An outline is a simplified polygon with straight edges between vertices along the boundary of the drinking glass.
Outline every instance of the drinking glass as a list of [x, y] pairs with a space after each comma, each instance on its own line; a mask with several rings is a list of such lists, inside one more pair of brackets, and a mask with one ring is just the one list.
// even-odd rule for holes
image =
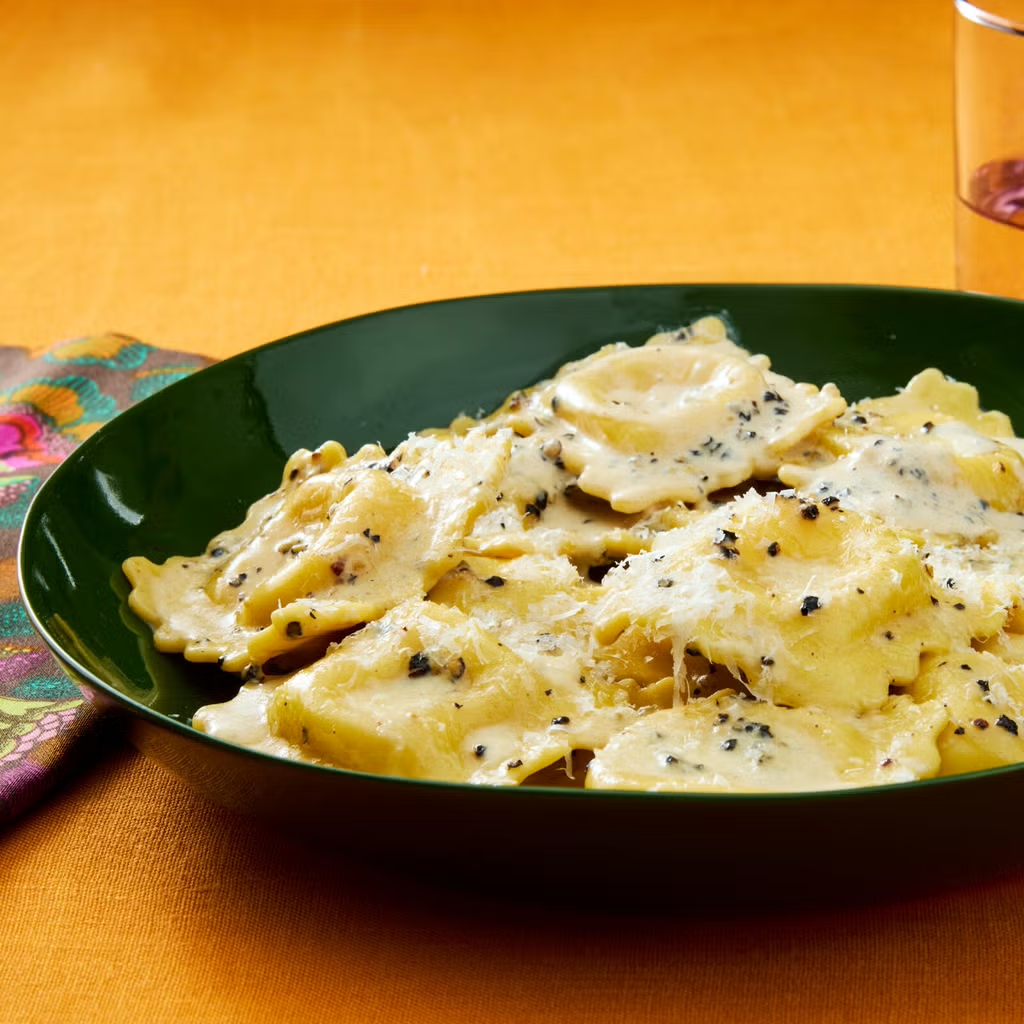
[[963, 290], [985, 292], [1024, 299], [1024, 0], [955, 0], [955, 86], [957, 205], [957, 286]]

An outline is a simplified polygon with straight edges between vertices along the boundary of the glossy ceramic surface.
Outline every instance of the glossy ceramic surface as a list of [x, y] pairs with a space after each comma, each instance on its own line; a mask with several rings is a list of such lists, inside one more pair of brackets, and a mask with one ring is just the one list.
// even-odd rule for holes
[[138, 747], [212, 800], [348, 854], [465, 884], [602, 906], [641, 905], [679, 910], [792, 905], [907, 893], [1024, 867], [1024, 821], [1016, 809], [1024, 794], [1024, 766], [888, 788], [809, 795], [661, 795], [535, 788], [499, 789], [397, 780], [288, 762], [230, 746], [189, 728], [195, 708], [233, 693], [235, 680], [155, 651], [149, 631], [128, 609], [120, 562], [131, 553], [154, 558], [201, 550], [212, 534], [241, 520], [250, 501], [276, 487], [287, 454], [334, 437], [351, 449], [368, 440], [393, 445], [412, 429], [447, 423], [455, 414], [492, 408], [509, 392], [608, 342], [635, 342], [708, 313], [725, 313], [745, 347], [769, 354], [778, 371], [802, 380], [835, 382], [850, 399], [889, 392], [929, 364], [978, 385], [984, 406], [1002, 409], [1024, 428], [1024, 367], [1016, 347], [1024, 338], [1024, 303], [950, 293], [861, 287], [668, 285], [587, 289], [490, 296], [391, 310], [321, 328], [235, 357], [167, 389], [121, 415], [70, 456], [40, 491], [25, 522], [20, 560], [23, 594], [33, 620], [68, 672], [89, 694], [124, 711]]

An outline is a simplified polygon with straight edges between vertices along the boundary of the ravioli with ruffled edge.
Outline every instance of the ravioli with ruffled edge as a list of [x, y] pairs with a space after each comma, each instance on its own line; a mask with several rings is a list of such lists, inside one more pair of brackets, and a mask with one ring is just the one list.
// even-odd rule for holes
[[513, 393], [494, 414], [411, 435], [390, 453], [370, 444], [350, 455], [335, 441], [291, 456], [277, 490], [253, 504], [244, 522], [217, 535], [200, 555], [126, 559], [131, 608], [152, 627], [157, 650], [219, 665], [240, 678], [238, 697], [199, 709], [192, 724], [210, 735], [278, 755], [357, 771], [421, 779], [504, 785], [540, 783], [646, 791], [801, 791], [888, 784], [1024, 761], [1018, 723], [1024, 715], [1024, 447], [1004, 414], [981, 410], [976, 389], [927, 368], [897, 394], [849, 403], [834, 386], [794, 382], [734, 342], [720, 319], [707, 318], [639, 345], [614, 344], [561, 368], [552, 379]]

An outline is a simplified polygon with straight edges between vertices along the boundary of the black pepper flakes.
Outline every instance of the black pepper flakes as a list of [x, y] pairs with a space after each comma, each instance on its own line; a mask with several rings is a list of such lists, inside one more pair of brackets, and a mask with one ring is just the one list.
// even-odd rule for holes
[[990, 685], [988, 680], [984, 679], [976, 679], [976, 684], [982, 691], [987, 693], [990, 689]]
[[963, 602], [955, 602], [952, 607], [956, 610], [961, 610], [959, 611], [965, 610], [966, 606]]
[[762, 666], [769, 667], [773, 666], [775, 662], [773, 657], [769, 656], [762, 656], [760, 659], [760, 663]]
[[570, 720], [569, 716], [563, 715], [554, 717], [551, 721], [552, 726], [561, 726], [569, 724]]
[[301, 623], [297, 621], [289, 621], [286, 626], [285, 633], [290, 638], [297, 638], [303, 636], [303, 631]]
[[678, 759], [672, 754], [667, 754], [664, 758], [664, 763], [667, 767], [678, 763]]
[[768, 555], [771, 557], [775, 557], [779, 554], [781, 547], [778, 541], [773, 541], [768, 546], [766, 550]]
[[428, 655], [424, 652], [420, 651], [410, 656], [408, 664], [408, 673], [409, 677], [414, 678], [429, 674], [432, 670], [432, 666]]
[[977, 718], [972, 721], [973, 725], [980, 730], [984, 730], [988, 728], [989, 724], [987, 720], [982, 718]]
[[381, 538], [380, 535], [374, 532], [369, 528], [368, 528], [363, 531], [363, 535], [368, 538], [371, 542], [375, 544], [379, 543]]
[[210, 557], [217, 558], [224, 556], [227, 552], [225, 548], [219, 546], [212, 549], [209, 553]]
[[234, 588], [239, 588], [247, 578], [247, 574], [243, 572], [228, 581], [228, 585]]
[[810, 503], [802, 506], [800, 511], [801, 517], [807, 520], [814, 520], [818, 518], [820, 511], [816, 503]]
[[659, 578], [656, 585], [660, 588], [670, 588], [674, 585], [674, 581], [670, 578]]
[[497, 575], [493, 575], [483, 580], [483, 582], [489, 586], [495, 588], [503, 587], [505, 584], [505, 579]]
[[1018, 735], [1018, 724], [1014, 719], [1010, 718], [1004, 714], [1001, 714], [997, 719], [995, 724], [1004, 729], [1012, 735]]
[[485, 755], [487, 750], [486, 745], [482, 744], [477, 744], [473, 749], [474, 756], [478, 758], [483, 758]]
[[965, 730], [963, 726], [957, 726], [954, 730], [954, 735], [965, 735]]
[[522, 759], [516, 759], [508, 762], [506, 766], [507, 769], [513, 769], [521, 767], [523, 763]]
[[737, 745], [737, 740], [734, 738], [729, 738], [724, 741], [721, 745], [721, 749], [727, 751], [731, 751], [735, 749]]
[[713, 537], [713, 541], [717, 548], [721, 556], [727, 559], [734, 559], [739, 557], [739, 550], [736, 548], [737, 536], [733, 531], [724, 529], [718, 529]]
[[802, 616], [807, 616], [822, 607], [822, 603], [818, 597], [813, 595], [807, 595], [802, 600], [800, 608], [800, 612]]

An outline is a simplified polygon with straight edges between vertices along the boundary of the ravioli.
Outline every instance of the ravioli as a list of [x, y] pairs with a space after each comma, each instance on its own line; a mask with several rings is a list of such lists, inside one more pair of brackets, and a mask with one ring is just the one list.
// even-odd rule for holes
[[752, 477], [773, 477], [781, 454], [824, 423], [841, 414], [847, 405], [834, 385], [799, 384], [772, 371], [766, 356], [752, 356], [731, 342], [711, 334], [658, 335], [641, 348], [620, 344], [606, 347], [586, 359], [567, 365], [551, 380], [509, 406], [498, 420], [549, 445], [558, 445], [562, 462], [575, 475], [581, 491], [606, 500], [615, 511], [634, 514], [665, 501], [698, 502], [718, 490], [738, 485]]
[[924, 660], [921, 673], [909, 690], [916, 701], [939, 701], [948, 711], [948, 722], [939, 738], [942, 775], [956, 774], [1019, 763], [1024, 757], [1024, 664], [1008, 662], [994, 653], [966, 648], [943, 657], [931, 656]]
[[193, 662], [217, 662], [228, 672], [240, 672], [250, 663], [248, 644], [260, 626], [250, 620], [245, 603], [250, 579], [255, 582], [263, 572], [273, 573], [287, 565], [305, 543], [305, 530], [317, 528], [326, 516], [338, 484], [338, 472], [353, 473], [388, 459], [380, 447], [366, 446], [350, 458], [341, 445], [329, 441], [316, 451], [300, 450], [287, 461], [280, 487], [252, 505], [243, 523], [214, 537], [201, 555], [170, 557], [160, 565], [140, 556], [128, 558], [122, 567], [132, 587], [129, 597], [130, 609], [153, 627], [155, 645], [159, 651], [180, 653]]
[[620, 653], [635, 651], [634, 659], [658, 648], [678, 665], [684, 651], [693, 651], [728, 669], [757, 696], [780, 704], [861, 710], [878, 709], [887, 698], [890, 684], [915, 678], [922, 650], [944, 650], [949, 644], [938, 609], [940, 597], [913, 541], [876, 520], [842, 508], [838, 502], [819, 504], [789, 492], [764, 495], [752, 491], [683, 527], [660, 535], [649, 553], [631, 557], [606, 577], [603, 598], [595, 612], [594, 640]]
[[916, 703], [907, 697], [892, 697], [881, 708], [856, 715], [831, 713], [818, 708], [793, 708], [744, 699], [728, 692], [711, 699], [652, 713], [618, 733], [591, 761], [587, 777], [587, 788], [641, 790], [659, 792], [788, 792], [839, 789], [904, 782], [936, 776], [941, 766], [937, 737], [949, 718], [939, 701]]
[[456, 608], [417, 600], [401, 604], [341, 643], [308, 668], [295, 673], [274, 691], [267, 718], [273, 732], [331, 763], [354, 770], [414, 778], [500, 784], [518, 782], [582, 746], [600, 744], [634, 717], [629, 708], [612, 702], [602, 705], [592, 692], [575, 682], [540, 674], [475, 620]]
[[981, 410], [977, 390], [969, 384], [952, 379], [935, 368], [928, 368], [915, 375], [902, 390], [895, 395], [863, 400], [853, 404], [841, 422], [844, 428], [863, 426], [867, 432], [879, 431], [895, 436], [909, 437], [928, 432], [937, 425], [953, 424], [994, 439], [1013, 439], [1014, 433], [1010, 419], [1002, 412]]
[[492, 414], [413, 434], [390, 452], [370, 444], [351, 454], [332, 440], [288, 459], [279, 489], [255, 502], [242, 523], [217, 535], [196, 556], [126, 560], [132, 610], [152, 626], [157, 650], [219, 665], [240, 679], [236, 698], [198, 711], [192, 725], [212, 736], [272, 755], [373, 774], [483, 785], [570, 784], [596, 789], [666, 792], [794, 792], [896, 784], [1024, 761], [1024, 448], [1004, 413], [983, 409], [975, 388], [927, 368], [895, 394], [848, 403], [833, 384], [797, 383], [731, 340], [722, 319], [706, 318], [638, 345], [611, 344], [510, 397]]
[[643, 549], [645, 535], [638, 516], [617, 512], [604, 502], [594, 500], [580, 488], [574, 474], [568, 470], [561, 456], [561, 441], [542, 434], [513, 440], [509, 461], [492, 508], [477, 518], [465, 540], [465, 548], [477, 554], [505, 558], [531, 553], [553, 557], [566, 556], [585, 566], [601, 565]]
[[201, 558], [172, 558], [160, 566], [138, 557], [125, 563], [125, 572], [132, 584], [131, 607], [155, 628], [158, 649], [181, 652], [195, 661], [219, 661], [227, 670], [261, 674], [267, 662], [279, 657], [296, 658], [353, 628], [381, 616], [391, 606], [414, 595], [423, 595], [459, 559], [463, 538], [477, 516], [492, 503], [509, 458], [511, 434], [476, 431], [461, 437], [412, 436], [389, 456], [374, 445], [347, 459], [341, 446], [331, 442], [315, 453], [301, 452], [288, 462], [280, 489], [254, 505], [242, 526], [215, 539]]
[[1015, 534], [1017, 542], [1024, 533], [1024, 521], [1016, 514], [1024, 510], [1024, 461], [1012, 447], [965, 428], [943, 424], [915, 438], [899, 438], [885, 434], [864, 434], [846, 441], [844, 454], [829, 463], [816, 458], [811, 466], [784, 462], [777, 474], [785, 484], [817, 496], [841, 499], [846, 507], [874, 514], [906, 530], [953, 543], [991, 541], [1006, 533]]

